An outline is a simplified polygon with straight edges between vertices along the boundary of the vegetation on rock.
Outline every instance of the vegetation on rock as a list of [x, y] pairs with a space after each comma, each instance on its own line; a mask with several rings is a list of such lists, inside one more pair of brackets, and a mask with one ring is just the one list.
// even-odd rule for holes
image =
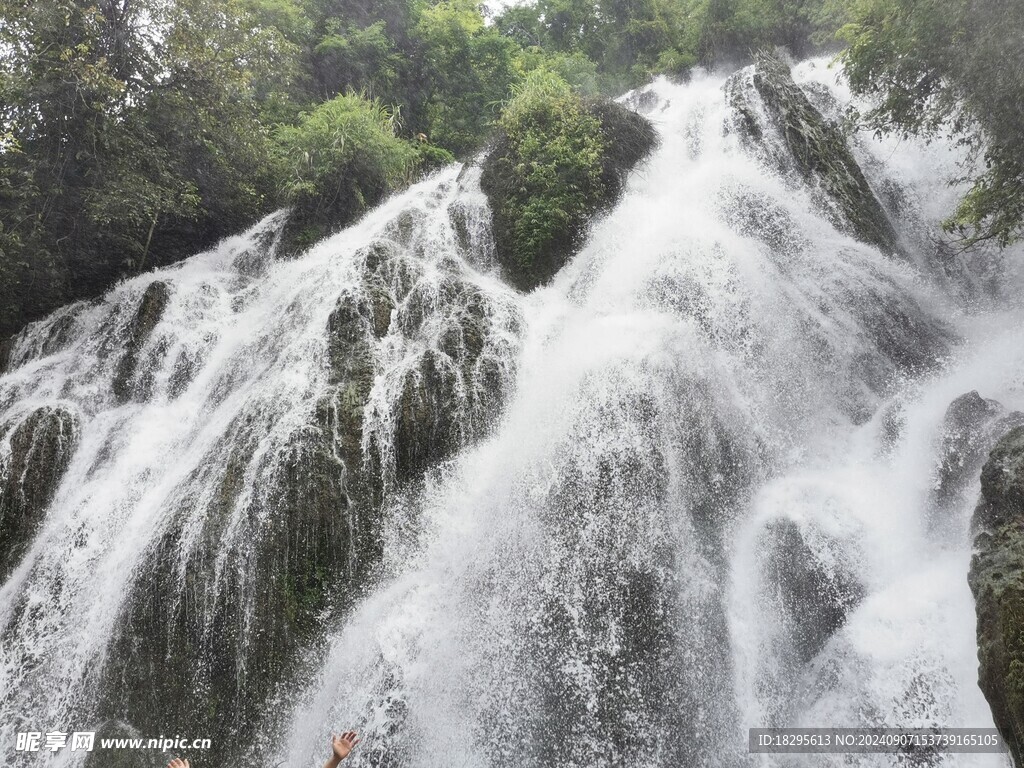
[[560, 75], [544, 70], [534, 70], [514, 93], [501, 114], [499, 139], [485, 161], [482, 182], [492, 204], [497, 253], [509, 279], [520, 288], [529, 289], [550, 279], [581, 242], [593, 213], [617, 198], [625, 172], [651, 149], [656, 141], [652, 126], [641, 117], [612, 102], [585, 102]]
[[300, 118], [298, 126], [282, 126], [276, 136], [282, 166], [282, 199], [296, 209], [288, 224], [292, 232], [289, 244], [303, 249], [323, 236], [330, 225], [348, 220], [367, 208], [379, 202], [386, 192], [410, 177], [418, 158], [414, 146], [396, 136], [397, 116], [378, 101], [352, 94], [336, 96]]

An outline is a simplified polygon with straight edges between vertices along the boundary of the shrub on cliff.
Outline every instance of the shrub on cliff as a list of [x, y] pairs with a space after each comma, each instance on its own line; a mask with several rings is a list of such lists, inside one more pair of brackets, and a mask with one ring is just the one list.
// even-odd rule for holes
[[585, 102], [561, 76], [539, 68], [530, 73], [505, 105], [498, 124], [500, 136], [484, 164], [482, 182], [491, 202], [498, 256], [511, 282], [526, 290], [551, 278], [581, 242], [591, 217], [603, 206], [611, 203], [620, 191], [624, 173], [654, 145], [654, 132], [645, 119], [609, 101]]
[[290, 243], [299, 246], [309, 245], [333, 225], [345, 222], [382, 199], [387, 192], [409, 179], [417, 163], [418, 153], [413, 146], [396, 135], [396, 115], [378, 101], [354, 94], [345, 94], [328, 101], [302, 116], [297, 126], [282, 126], [277, 133], [278, 154], [283, 178], [282, 198], [294, 207]]

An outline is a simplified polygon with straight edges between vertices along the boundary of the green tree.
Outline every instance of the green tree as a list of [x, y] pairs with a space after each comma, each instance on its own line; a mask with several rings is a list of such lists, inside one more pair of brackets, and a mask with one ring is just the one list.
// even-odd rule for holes
[[507, 95], [510, 86], [519, 79], [515, 44], [493, 27], [485, 25], [478, 4], [472, 0], [444, 0], [421, 10], [415, 30], [416, 37], [422, 47], [422, 63], [419, 75], [426, 84], [424, 102], [427, 134], [431, 141], [458, 154], [478, 148], [494, 123], [495, 106]]
[[876, 100], [877, 106], [864, 115], [868, 124], [881, 131], [895, 131], [929, 137], [946, 131], [958, 137], [981, 162], [981, 171], [973, 175], [973, 186], [946, 226], [963, 234], [969, 244], [989, 240], [1005, 246], [1020, 237], [1024, 226], [1024, 35], [1024, 4], [1010, 0], [852, 0], [849, 9], [851, 21], [841, 32], [849, 46], [842, 55], [853, 89]]
[[151, 264], [178, 259], [243, 224], [270, 205], [269, 140], [263, 108], [293, 87], [295, 46], [276, 28], [250, 14], [287, 4], [282, 0], [179, 0], [170, 4], [157, 0], [0, 0], [0, 137], [0, 225], [4, 255], [4, 311], [0, 328], [3, 332], [68, 300], [99, 293], [117, 278]]
[[282, 198], [295, 207], [296, 246], [308, 245], [333, 225], [347, 221], [368, 207], [380, 201], [388, 191], [409, 180], [418, 160], [418, 154], [411, 144], [397, 137], [397, 116], [378, 101], [353, 93], [336, 97], [303, 116], [297, 126], [280, 126], [276, 136], [280, 166], [283, 170]]

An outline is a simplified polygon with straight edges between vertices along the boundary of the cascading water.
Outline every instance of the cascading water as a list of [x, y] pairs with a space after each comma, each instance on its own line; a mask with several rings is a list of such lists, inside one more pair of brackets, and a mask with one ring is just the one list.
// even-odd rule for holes
[[[595, 225], [584, 250], [545, 288], [520, 296], [498, 279], [475, 167], [448, 169], [410, 189], [293, 262], [274, 259], [280, 216], [179, 266], [123, 283], [99, 303], [74, 305], [25, 330], [0, 383], [4, 515], [18, 501], [24, 536], [0, 593], [0, 712], [5, 752], [16, 731], [89, 728], [118, 733], [206, 735], [216, 722], [220, 764], [316, 765], [332, 730], [359, 729], [363, 738], [352, 766], [685, 766], [891, 764], [892, 756], [748, 756], [746, 728], [765, 725], [991, 726], [991, 716], [978, 688], [973, 608], [966, 580], [974, 481], [947, 505], [935, 501], [944, 412], [954, 398], [974, 389], [1011, 407], [1024, 407], [1024, 354], [1014, 336], [1024, 310], [993, 290], [995, 263], [971, 267], [935, 238], [957, 192], [945, 187], [958, 159], [950, 148], [856, 137], [851, 149], [888, 217], [866, 237], [833, 187], [808, 181], [788, 159], [793, 152], [748, 68], [729, 79], [706, 75], [681, 86], [661, 81], [632, 98], [659, 129], [660, 148], [632, 177], [623, 200]], [[795, 78], [821, 112], [839, 111], [850, 96], [819, 60], [797, 66]], [[51, 489], [24, 469], [36, 453], [60, 470]], [[948, 755], [945, 765], [1002, 766], [1000, 755]], [[1000, 282], [1018, 286], [1009, 255]]]

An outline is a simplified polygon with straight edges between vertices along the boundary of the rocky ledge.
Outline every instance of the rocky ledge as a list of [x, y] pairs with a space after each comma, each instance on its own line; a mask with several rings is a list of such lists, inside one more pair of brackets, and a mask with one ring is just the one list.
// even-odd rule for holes
[[981, 479], [982, 497], [974, 513], [973, 524], [977, 534], [969, 575], [969, 583], [976, 602], [979, 669], [979, 684], [992, 710], [994, 722], [1007, 743], [1016, 765], [1021, 765], [1024, 754], [1024, 427], [1019, 426], [1010, 430], [996, 444], [982, 470]]

